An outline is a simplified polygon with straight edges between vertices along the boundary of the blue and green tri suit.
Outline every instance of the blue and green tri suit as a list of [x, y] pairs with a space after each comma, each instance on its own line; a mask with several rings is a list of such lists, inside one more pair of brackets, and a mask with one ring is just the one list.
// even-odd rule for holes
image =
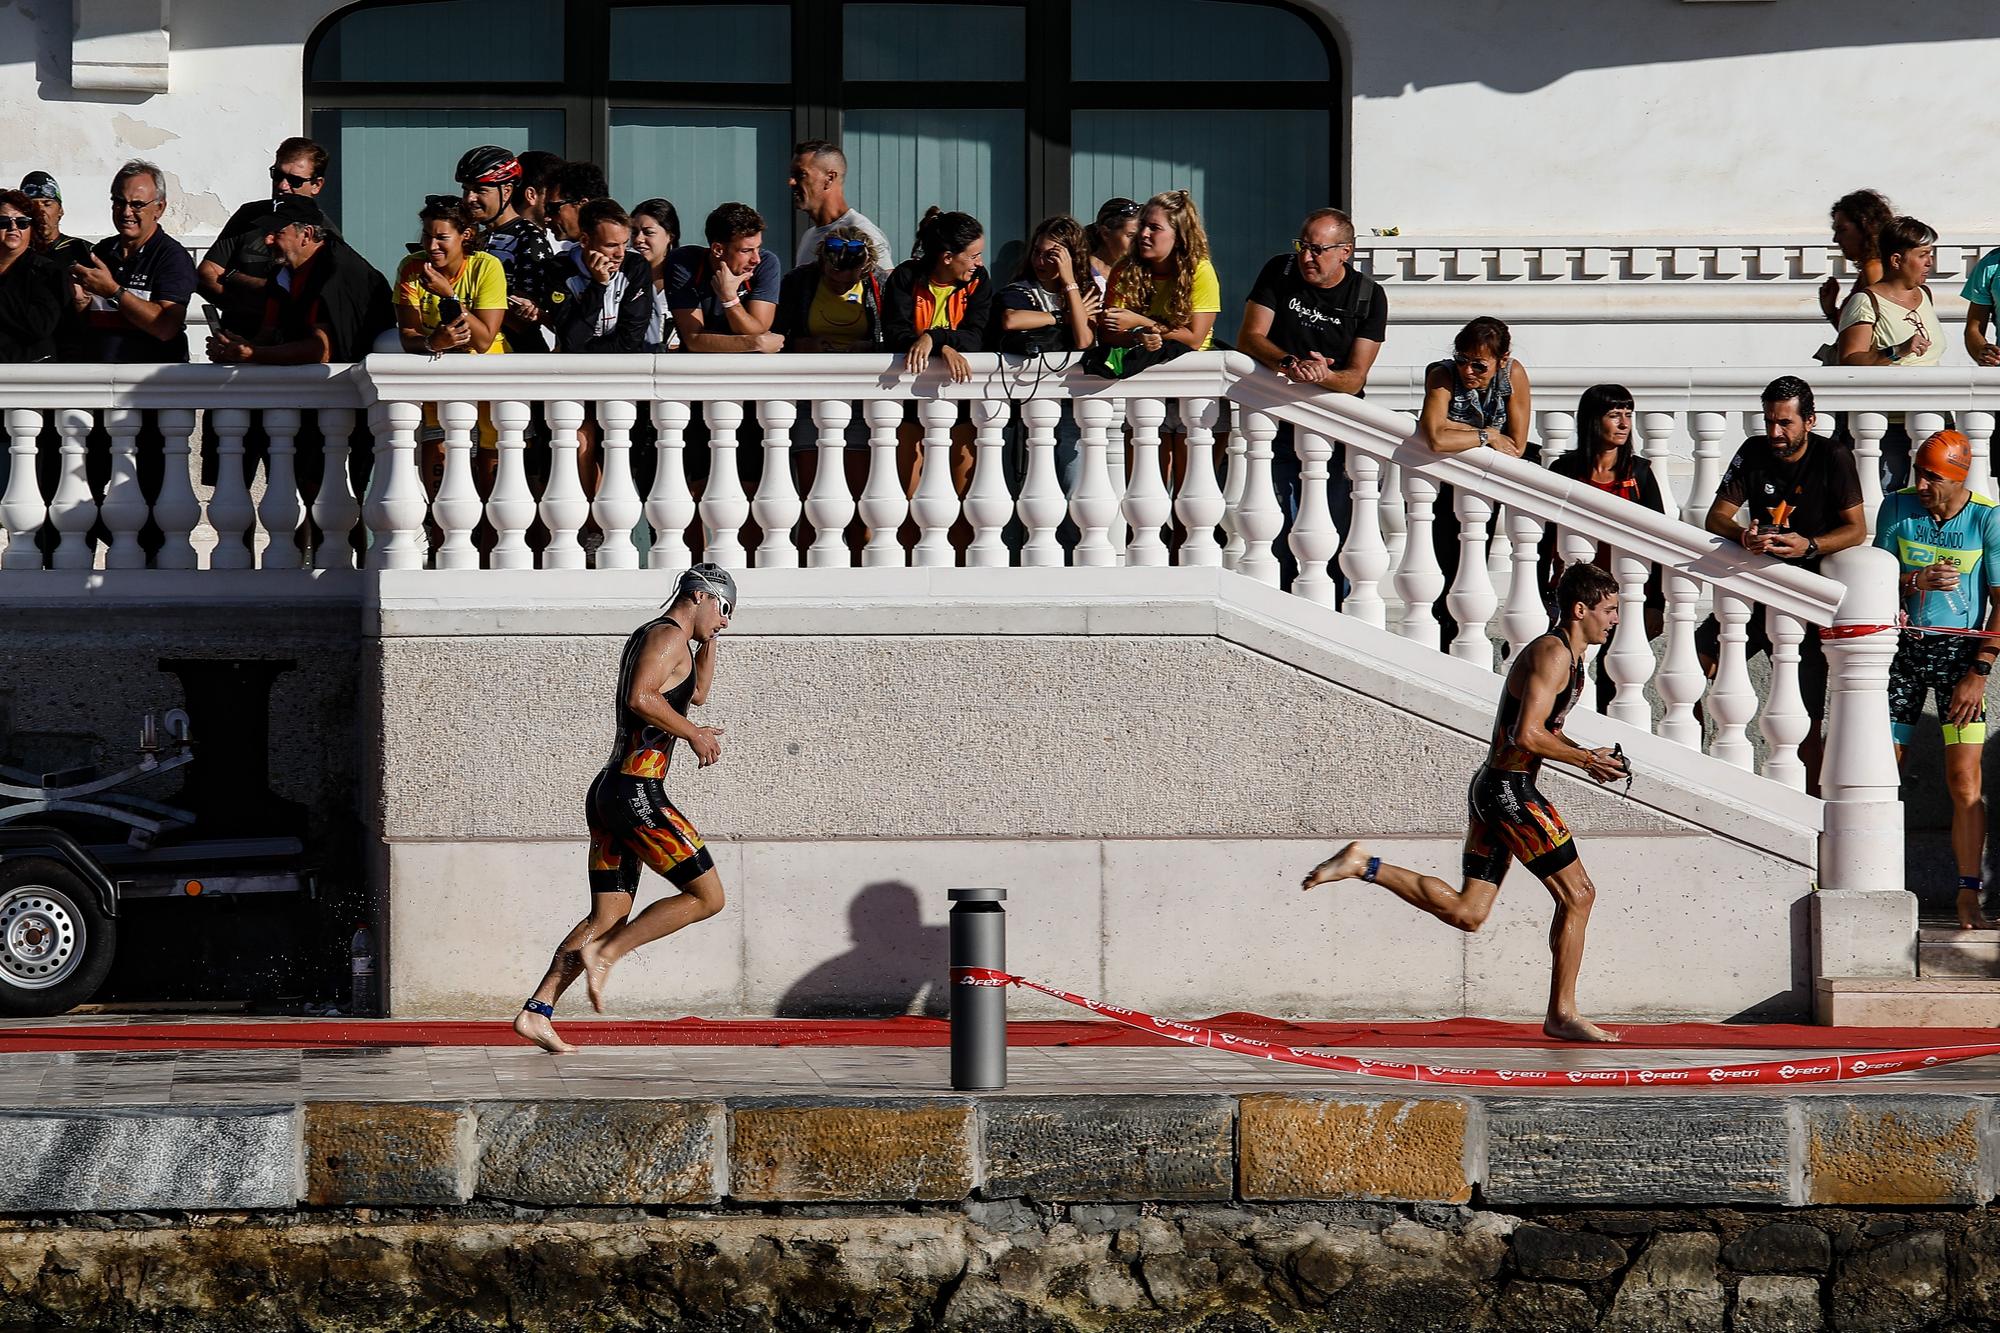
[[[1994, 500], [1971, 491], [1957, 514], [1942, 522], [1933, 519], [1911, 487], [1886, 496], [1878, 513], [1875, 545], [1896, 554], [1905, 575], [1941, 563], [1957, 567], [1961, 579], [1956, 590], [1924, 589], [1902, 600], [1910, 627], [1972, 629], [1983, 626], [1992, 587], [2000, 584], [2000, 508]], [[1922, 714], [1927, 695], [1935, 691], [1940, 719], [1947, 714], [1952, 691], [1966, 674], [1983, 640], [1972, 636], [1905, 632], [1890, 670], [1889, 699], [1895, 743], [1907, 744]], [[1984, 702], [1976, 720], [1961, 727], [1943, 723], [1944, 744], [1982, 744], [1986, 731]]]

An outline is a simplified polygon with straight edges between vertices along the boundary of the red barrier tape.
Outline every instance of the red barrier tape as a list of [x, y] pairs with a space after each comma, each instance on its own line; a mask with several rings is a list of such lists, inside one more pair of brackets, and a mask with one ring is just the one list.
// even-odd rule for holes
[[1819, 627], [1818, 633], [1821, 641], [1860, 637], [1892, 631], [1923, 635], [1950, 635], [2000, 639], [2000, 636], [1981, 628], [1935, 627], [1910, 625], [1905, 614], [1895, 623]]
[[1710, 1066], [1631, 1069], [1547, 1070], [1488, 1069], [1414, 1064], [1330, 1054], [1233, 1035], [1203, 1026], [1179, 1023], [1081, 997], [1026, 978], [993, 969], [965, 968], [951, 970], [952, 984], [1002, 987], [1013, 985], [1035, 990], [1132, 1028], [1184, 1044], [1234, 1052], [1256, 1058], [1366, 1076], [1461, 1086], [1597, 1086], [1718, 1085], [1755, 1086], [1845, 1081], [1926, 1068], [2000, 1054], [2000, 1043], [1900, 1050], [1852, 1055], [1816, 1055], [1790, 1060]]

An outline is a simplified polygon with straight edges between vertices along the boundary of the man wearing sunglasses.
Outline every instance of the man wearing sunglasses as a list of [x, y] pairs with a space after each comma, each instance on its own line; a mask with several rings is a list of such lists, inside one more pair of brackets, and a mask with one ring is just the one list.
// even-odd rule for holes
[[[201, 292], [220, 306], [223, 331], [246, 338], [256, 334], [263, 320], [270, 283], [285, 263], [266, 243], [272, 212], [286, 198], [315, 199], [324, 187], [328, 157], [324, 149], [310, 139], [295, 137], [282, 141], [268, 170], [271, 186], [269, 196], [243, 205], [231, 216], [205, 254], [197, 272]], [[338, 237], [329, 222], [327, 235]]]

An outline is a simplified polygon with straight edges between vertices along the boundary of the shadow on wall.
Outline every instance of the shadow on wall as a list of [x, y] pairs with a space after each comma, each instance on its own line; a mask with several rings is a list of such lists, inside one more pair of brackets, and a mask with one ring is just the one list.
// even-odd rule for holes
[[917, 889], [899, 880], [868, 883], [852, 898], [847, 909], [851, 949], [813, 968], [786, 991], [776, 1006], [776, 1016], [789, 1018], [840, 1016], [879, 1017], [915, 1013], [938, 1018], [946, 1014], [948, 997], [942, 981], [948, 967], [948, 927], [923, 924]]

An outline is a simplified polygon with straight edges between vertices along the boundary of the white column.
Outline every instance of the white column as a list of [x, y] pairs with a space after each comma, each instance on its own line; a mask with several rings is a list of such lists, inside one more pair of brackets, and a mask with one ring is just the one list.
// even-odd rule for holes
[[1771, 642], [1771, 682], [1769, 695], [1759, 724], [1768, 746], [1762, 775], [1802, 791], [1806, 786], [1806, 770], [1799, 756], [1799, 747], [1809, 734], [1811, 722], [1804, 705], [1799, 678], [1800, 645], [1807, 626], [1798, 618], [1769, 607], [1764, 609], [1767, 634]]
[[[1168, 553], [1160, 531], [1171, 515], [1171, 505], [1161, 474], [1161, 427], [1165, 419], [1166, 404], [1157, 398], [1136, 398], [1127, 403], [1127, 417], [1131, 430], [1131, 474], [1125, 485], [1120, 511], [1131, 532], [1125, 553], [1128, 566], [1166, 566]], [[1114, 457], [1124, 452], [1113, 450]]]
[[1393, 581], [1402, 605], [1402, 619], [1397, 631], [1404, 637], [1433, 649], [1440, 648], [1440, 627], [1433, 604], [1444, 589], [1444, 577], [1434, 549], [1434, 511], [1439, 485], [1418, 471], [1404, 468], [1402, 482], [1406, 519], [1406, 541], [1402, 559]]
[[1020, 404], [1027, 437], [1027, 467], [1017, 508], [1020, 519], [1028, 534], [1020, 556], [1022, 567], [1058, 567], [1064, 564], [1064, 554], [1057, 534], [1066, 506], [1055, 462], [1056, 432], [1061, 413], [1060, 401], [1034, 397]]
[[268, 569], [298, 569], [303, 563], [298, 537], [304, 513], [296, 475], [296, 441], [303, 417], [298, 409], [266, 409], [261, 415], [268, 442], [266, 490], [258, 514], [266, 541], [259, 553], [259, 566]]
[[350, 538], [360, 517], [359, 501], [355, 495], [350, 474], [350, 440], [357, 414], [349, 408], [322, 408], [316, 415], [322, 439], [323, 467], [319, 489], [312, 506], [312, 517], [321, 534], [314, 552], [315, 569], [353, 569], [355, 562]]
[[1245, 413], [1235, 408], [1235, 419], [1225, 450], [1225, 466], [1223, 482], [1223, 512], [1221, 522], [1225, 536], [1222, 557], [1223, 568], [1238, 571], [1245, 544], [1239, 520], [1247, 468], [1247, 437], [1243, 428]]
[[[167, 409], [158, 413], [159, 427], [163, 437], [163, 473], [159, 495], [153, 507], [153, 519], [164, 535], [164, 544], [156, 560], [157, 569], [193, 569], [198, 566], [191, 537], [202, 519], [202, 507], [194, 492], [190, 470], [190, 439], [195, 427], [195, 414], [190, 409]], [[411, 483], [416, 480], [413, 457], [409, 466]], [[421, 504], [417, 516], [421, 523]], [[136, 469], [136, 438], [134, 442]]]
[[1183, 567], [1216, 567], [1222, 563], [1222, 551], [1215, 538], [1215, 530], [1224, 513], [1224, 497], [1217, 485], [1213, 454], [1214, 431], [1219, 405], [1216, 399], [1190, 398], [1181, 400], [1181, 412], [1186, 431], [1186, 471], [1173, 509], [1185, 533], [1176, 560]]
[[1882, 438], [1886, 432], [1888, 420], [1886, 415], [1878, 412], [1854, 412], [1849, 415], [1849, 427], [1854, 439], [1854, 457], [1863, 495], [1864, 514], [1871, 541], [1878, 511], [1883, 497], [1880, 471]]
[[1544, 525], [1532, 515], [1517, 512], [1510, 508], [1505, 511], [1504, 520], [1509, 529], [1513, 569], [1500, 616], [1502, 630], [1512, 653], [1517, 651], [1549, 629], [1550, 619], [1540, 586], [1539, 547]]
[[416, 456], [416, 434], [424, 416], [420, 404], [403, 401], [381, 401], [372, 409], [369, 421], [375, 437], [373, 469], [363, 509], [371, 539], [368, 554], [369, 569], [421, 569], [425, 563], [426, 543], [423, 527], [427, 501], [421, 484]]
[[13, 570], [42, 569], [42, 554], [35, 541], [49, 510], [40, 493], [36, 467], [37, 440], [43, 424], [42, 413], [25, 409], [8, 409], [4, 417], [9, 435], [10, 466], [6, 491], [0, 498], [0, 526], [6, 529], [7, 545], [0, 553], [0, 569]]
[[437, 404], [438, 419], [443, 431], [443, 472], [431, 505], [431, 520], [439, 531], [439, 544], [432, 557], [433, 568], [445, 570], [479, 569], [480, 560], [472, 535], [483, 514], [483, 505], [476, 488], [471, 464], [479, 412], [477, 402], [450, 399]]
[[1643, 443], [1643, 457], [1652, 470], [1661, 493], [1666, 513], [1672, 515], [1681, 511], [1681, 504], [1676, 494], [1673, 464], [1678, 432], [1678, 413], [1670, 411], [1646, 411], [1639, 414]]
[[1335, 605], [1338, 588], [1327, 567], [1339, 550], [1340, 536], [1331, 515], [1328, 497], [1328, 477], [1334, 442], [1329, 437], [1295, 425], [1291, 436], [1300, 467], [1298, 510], [1288, 540], [1298, 568], [1291, 591], [1298, 596], [1328, 607]]
[[1967, 410], [1957, 414], [1958, 427], [1967, 437], [1971, 447], [1972, 465], [1970, 476], [1975, 490], [1991, 485], [1991, 440], [1995, 430], [1996, 414], [1991, 412]]
[[1381, 477], [1381, 522], [1385, 544], [1388, 548], [1392, 567], [1399, 567], [1407, 542], [1407, 516], [1402, 483], [1402, 466], [1390, 461], [1383, 461]]
[[1381, 593], [1381, 583], [1390, 568], [1389, 554], [1381, 529], [1381, 492], [1382, 462], [1351, 443], [1346, 449], [1346, 465], [1352, 488], [1351, 525], [1340, 550], [1339, 563], [1349, 582], [1349, 592], [1341, 608], [1347, 614], [1377, 628], [1386, 628], [1386, 605]]
[[1945, 429], [1946, 418], [1944, 414], [1932, 411], [1920, 411], [1909, 414], [1907, 421], [1907, 430], [1910, 440], [1912, 456], [1917, 448], [1932, 434]]
[[811, 411], [817, 433], [815, 478], [803, 508], [814, 537], [806, 555], [809, 568], [839, 568], [851, 566], [852, 558], [846, 539], [846, 530], [856, 515], [856, 503], [850, 494], [845, 465], [846, 432], [853, 415], [853, 404], [847, 400], [831, 399], [814, 402]]
[[524, 434], [531, 416], [528, 403], [518, 400], [496, 400], [490, 410], [496, 433], [497, 458], [495, 480], [486, 505], [487, 518], [495, 533], [495, 545], [489, 556], [489, 567], [495, 570], [534, 569], [534, 554], [526, 540], [526, 533], [534, 520], [537, 508], [526, 478]]
[[1107, 426], [1106, 469], [1113, 505], [1106, 537], [1113, 550], [1115, 565], [1126, 564], [1126, 548], [1129, 535], [1122, 508], [1127, 488], [1127, 455], [1130, 438], [1131, 416], [1128, 400], [1112, 400], [1113, 419]]
[[1748, 620], [1755, 609], [1747, 597], [1718, 587], [1714, 588], [1714, 608], [1720, 630], [1718, 667], [1705, 710], [1716, 726], [1709, 752], [1713, 757], [1748, 771], [1753, 767], [1753, 750], [1744, 729], [1755, 714], [1757, 701], [1748, 673], [1746, 652]]
[[692, 415], [688, 401], [663, 399], [654, 401], [651, 411], [656, 433], [656, 470], [645, 505], [645, 518], [653, 534], [647, 557], [647, 568], [655, 570], [678, 570], [693, 564], [684, 536], [696, 515], [695, 501], [687, 482], [685, 467], [685, 432]]
[[1667, 568], [1662, 576], [1665, 599], [1665, 660], [1655, 682], [1665, 706], [1658, 734], [1680, 745], [1700, 750], [1703, 726], [1693, 713], [1706, 685], [1695, 643], [1700, 588], [1694, 577]]
[[1244, 480], [1242, 495], [1237, 508], [1237, 522], [1245, 543], [1236, 568], [1237, 572], [1276, 588], [1279, 582], [1279, 564], [1271, 547], [1282, 525], [1282, 513], [1275, 495], [1271, 461], [1278, 422], [1265, 413], [1252, 411], [1242, 414], [1242, 432], [1245, 437]]
[[710, 475], [698, 506], [704, 534], [704, 548], [698, 558], [736, 571], [746, 567], [746, 553], [741, 542], [741, 529], [749, 514], [749, 503], [742, 486], [738, 457], [738, 431], [745, 415], [741, 402], [710, 401], [703, 405], [703, 415], [710, 429]]
[[1489, 577], [1486, 550], [1493, 505], [1490, 501], [1461, 486], [1454, 490], [1454, 508], [1459, 520], [1459, 565], [1446, 602], [1459, 628], [1449, 649], [1454, 656], [1491, 671], [1495, 655], [1488, 630], [1499, 603]]
[[952, 567], [957, 561], [950, 540], [950, 530], [958, 517], [960, 505], [951, 472], [951, 432], [959, 417], [957, 401], [932, 398], [919, 401], [918, 416], [922, 426], [923, 467], [918, 487], [910, 506], [920, 532], [914, 551], [912, 563], [918, 567]]
[[1080, 433], [1080, 474], [1070, 505], [1070, 515], [1080, 534], [1072, 562], [1081, 567], [1110, 567], [1117, 562], [1108, 534], [1117, 506], [1106, 461], [1107, 431], [1111, 415], [1111, 403], [1095, 396], [1076, 399], [1073, 406]]
[[1613, 571], [1619, 586], [1621, 620], [1599, 663], [1618, 689], [1607, 710], [1611, 718], [1650, 732], [1652, 723], [1651, 708], [1643, 689], [1652, 676], [1656, 662], [1646, 631], [1645, 598], [1649, 567], [1644, 559], [1616, 550], [1612, 554]]
[[975, 432], [975, 466], [964, 502], [965, 515], [974, 532], [964, 560], [968, 567], [1008, 567], [1010, 556], [1003, 536], [1006, 525], [1013, 516], [1014, 502], [1004, 475], [1003, 441], [1009, 408], [1005, 399], [980, 399], [972, 400], [967, 406]]
[[593, 560], [597, 569], [638, 569], [638, 552], [631, 535], [643, 511], [631, 471], [631, 430], [637, 419], [637, 404], [630, 400], [606, 400], [598, 402], [596, 412], [601, 432], [599, 455], [601, 463], [598, 491], [589, 506], [602, 535], [602, 542]]
[[49, 517], [60, 537], [50, 562], [52, 569], [91, 569], [93, 557], [87, 534], [98, 516], [85, 473], [87, 439], [94, 421], [88, 410], [64, 409], [57, 412], [57, 426], [60, 439], [60, 466], [57, 484], [49, 503]]
[[1575, 415], [1572, 411], [1543, 410], [1538, 413], [1542, 446], [1541, 457], [1543, 467], [1553, 466], [1554, 461], [1575, 448], [1577, 431]]
[[910, 508], [898, 470], [898, 430], [903, 418], [903, 404], [898, 400], [877, 399], [865, 401], [864, 416], [870, 431], [870, 467], [858, 509], [869, 536], [861, 556], [864, 567], [904, 567], [907, 557], [899, 535]]
[[1699, 526], [1703, 524], [1719, 483], [1724, 443], [1728, 427], [1728, 416], [1722, 412], [1694, 412], [1692, 416], [1692, 428], [1695, 441], [1693, 455], [1694, 464], [1686, 505], [1680, 512], [1684, 521]]
[[582, 488], [579, 470], [579, 432], [584, 419], [584, 403], [573, 400], [552, 400], [545, 405], [545, 416], [550, 432], [549, 478], [537, 511], [550, 538], [542, 554], [542, 569], [585, 569], [587, 559], [577, 536], [590, 511]]
[[244, 439], [251, 423], [250, 413], [244, 409], [211, 409], [210, 416], [216, 431], [216, 481], [208, 506], [209, 524], [215, 535], [216, 545], [210, 557], [211, 569], [246, 569], [252, 566], [252, 555], [243, 538], [255, 517], [244, 476]]
[[760, 400], [755, 407], [763, 436], [763, 471], [750, 510], [763, 534], [754, 557], [757, 568], [798, 568], [800, 559], [792, 535], [803, 510], [792, 474], [790, 458], [791, 432], [798, 412], [795, 404], [787, 399]]

